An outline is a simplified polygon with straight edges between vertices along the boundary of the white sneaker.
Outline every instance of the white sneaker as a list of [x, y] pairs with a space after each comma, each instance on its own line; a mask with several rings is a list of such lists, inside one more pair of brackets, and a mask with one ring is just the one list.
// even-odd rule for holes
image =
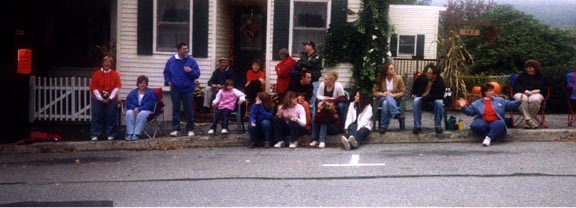
[[194, 132], [192, 131], [188, 131], [188, 137], [192, 137], [195, 136]]
[[109, 136], [108, 135], [107, 140], [112, 141], [110, 140], [114, 140], [114, 137], [113, 136]]
[[350, 150], [350, 144], [348, 139], [344, 136], [342, 136], [341, 139], [341, 141], [345, 150]]
[[98, 137], [94, 136], [95, 137], [91, 137], [91, 141], [97, 141], [98, 139]]
[[284, 142], [282, 141], [277, 142], [274, 146], [276, 148], [282, 148], [284, 144]]
[[208, 132], [208, 134], [214, 134], [214, 130], [212, 129], [211, 128]]
[[318, 147], [321, 149], [325, 148], [325, 142], [320, 142]]
[[289, 148], [292, 148], [293, 149], [297, 147], [298, 146], [298, 142], [296, 140], [295, 142], [291, 142], [289, 146]]
[[221, 132], [221, 134], [228, 134], [228, 130], [226, 129], [222, 129]]
[[170, 136], [175, 137], [179, 136], [178, 135], [178, 131], [172, 131], [170, 134]]
[[490, 146], [491, 140], [491, 138], [487, 136], [486, 136], [483, 142], [482, 141], [483, 146]]
[[319, 143], [317, 141], [313, 141], [309, 144], [310, 147], [314, 147]]
[[350, 145], [354, 148], [356, 148], [358, 145], [357, 141], [354, 136], [350, 136], [348, 140], [349, 140]]

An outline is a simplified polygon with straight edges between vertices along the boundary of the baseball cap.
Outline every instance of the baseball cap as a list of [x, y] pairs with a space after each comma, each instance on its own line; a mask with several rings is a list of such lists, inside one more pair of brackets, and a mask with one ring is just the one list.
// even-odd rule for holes
[[311, 45], [314, 49], [315, 47], [315, 42], [310, 40], [308, 40], [304, 42], [301, 44], [306, 45]]
[[229, 59], [225, 57], [221, 57], [217, 60], [219, 61], [223, 60], [227, 60]]

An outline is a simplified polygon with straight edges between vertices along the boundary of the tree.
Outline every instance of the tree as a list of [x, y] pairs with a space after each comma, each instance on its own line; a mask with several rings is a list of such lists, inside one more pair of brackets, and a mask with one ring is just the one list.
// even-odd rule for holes
[[431, 1], [432, 0], [391, 0], [390, 3], [391, 4], [411, 5], [430, 5]]

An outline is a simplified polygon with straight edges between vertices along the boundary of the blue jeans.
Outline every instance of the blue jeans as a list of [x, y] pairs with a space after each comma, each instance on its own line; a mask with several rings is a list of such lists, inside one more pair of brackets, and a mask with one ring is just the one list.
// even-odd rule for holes
[[486, 136], [490, 137], [492, 139], [496, 139], [503, 135], [506, 131], [506, 125], [504, 121], [502, 120], [498, 120], [490, 122], [489, 123], [483, 120], [484, 119], [474, 119], [473, 120], [470, 126], [471, 130], [475, 133], [483, 137]]
[[250, 123], [248, 126], [248, 131], [250, 138], [250, 144], [255, 144], [258, 142], [258, 138], [260, 138], [264, 137], [264, 144], [271, 144], [272, 128], [272, 124], [270, 120], [263, 120], [259, 123], [256, 123], [256, 126], [252, 126]]
[[176, 90], [173, 86], [170, 91], [173, 111], [172, 118], [172, 131], [180, 131], [180, 103], [182, 103], [184, 110], [186, 114], [187, 122], [186, 128], [189, 132], [194, 130], [194, 112], [192, 108], [194, 97], [194, 92], [192, 91], [187, 93], [183, 93]]
[[381, 96], [379, 103], [381, 104], [380, 123], [380, 128], [383, 129], [387, 129], [390, 123], [391, 118], [396, 116], [399, 112], [398, 107], [396, 101], [394, 97], [388, 96], [383, 96], [382, 98]]
[[348, 107], [348, 102], [339, 102], [336, 107], [339, 118], [339, 125], [343, 127], [345, 123]]
[[435, 102], [423, 102], [421, 101], [421, 97], [417, 97], [414, 99], [413, 106], [414, 128], [421, 128], [421, 115], [423, 108], [426, 109], [426, 108], [433, 109], [434, 115], [434, 124], [436, 128], [441, 128], [441, 124], [444, 108], [444, 104], [442, 99], [437, 99], [433, 101]]
[[144, 129], [147, 122], [148, 115], [149, 116], [152, 112], [147, 110], [139, 111], [138, 115], [134, 116], [133, 110], [128, 110], [125, 117], [126, 119], [126, 134], [129, 136], [137, 135], [141, 135]]
[[314, 141], [325, 142], [326, 140], [326, 136], [329, 135], [334, 135], [340, 133], [341, 130], [335, 124], [331, 123], [325, 123], [313, 122], [312, 125], [312, 131], [311, 140]]
[[117, 132], [116, 131], [118, 116], [118, 110], [117, 99], [113, 99], [108, 103], [104, 103], [93, 97], [91, 99], [91, 127], [90, 132], [92, 137], [98, 137], [102, 135], [103, 128], [105, 128], [105, 134], [110, 137], [110, 136], [115, 137]]
[[297, 122], [292, 121], [288, 121], [288, 124], [283, 118], [279, 118], [275, 116], [274, 115], [273, 122], [274, 132], [275, 138], [275, 142], [282, 141], [283, 141], [286, 136], [289, 136], [289, 140], [290, 142], [294, 142], [298, 140], [298, 137], [305, 135], [306, 131], [304, 127], [300, 126]]
[[225, 109], [220, 109], [216, 110], [216, 111], [213, 118], [213, 122], [210, 128], [211, 129], [215, 130], [217, 129], [217, 125], [219, 120], [222, 120], [222, 129], [228, 129], [228, 121], [229, 117], [232, 112], [232, 110], [224, 108]]
[[359, 130], [357, 130], [357, 122], [353, 122], [353, 123], [349, 125], [348, 130], [350, 136], [354, 136], [358, 144], [360, 144], [362, 140], [363, 140], [369, 136], [370, 132], [370, 130], [364, 127]]
[[311, 97], [310, 102], [309, 100], [310, 108], [311, 118], [313, 119], [315, 115], [316, 109], [316, 94], [319, 86], [319, 82], [317, 81], [313, 82], [312, 81], [313, 89], [313, 95]]

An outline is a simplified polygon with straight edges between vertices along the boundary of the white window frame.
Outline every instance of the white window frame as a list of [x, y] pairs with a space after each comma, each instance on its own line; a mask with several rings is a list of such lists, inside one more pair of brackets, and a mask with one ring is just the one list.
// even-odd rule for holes
[[[153, 49], [153, 54], [172, 54], [176, 52], [176, 44], [178, 44], [179, 43], [175, 43], [173, 47], [173, 51], [158, 51], [157, 49], [158, 33], [158, 27], [157, 29], [158, 21], [158, 0], [154, 0], [153, 3], [153, 41], [152, 39], [153, 43], [152, 45]], [[192, 26], [193, 22], [193, 1], [195, 0], [189, 0], [189, 31], [189, 42], [187, 43], [190, 50], [192, 47], [192, 34], [193, 30]]]
[[[417, 36], [416, 34], [410, 35], [402, 34], [398, 34], [397, 42], [396, 47], [397, 45], [396, 51], [397, 57], [407, 57], [411, 58], [411, 57], [416, 55], [417, 45], [418, 45], [417, 40]], [[401, 42], [401, 37], [412, 37], [414, 41], [413, 49], [413, 53], [412, 54], [406, 53], [402, 53], [400, 52]]]
[[[289, 52], [294, 58], [298, 60], [299, 58], [299, 52], [297, 51], [292, 51], [293, 49], [294, 39], [293, 35], [294, 27], [294, 3], [297, 2], [325, 3], [327, 4], [326, 19], [326, 24], [324, 30], [327, 31], [330, 24], [331, 16], [331, 0], [291, 0], [290, 4], [290, 8], [289, 35], [289, 44], [288, 46]], [[317, 48], [319, 43], [315, 41]], [[302, 44], [300, 43], [295, 43], [298, 44]]]

